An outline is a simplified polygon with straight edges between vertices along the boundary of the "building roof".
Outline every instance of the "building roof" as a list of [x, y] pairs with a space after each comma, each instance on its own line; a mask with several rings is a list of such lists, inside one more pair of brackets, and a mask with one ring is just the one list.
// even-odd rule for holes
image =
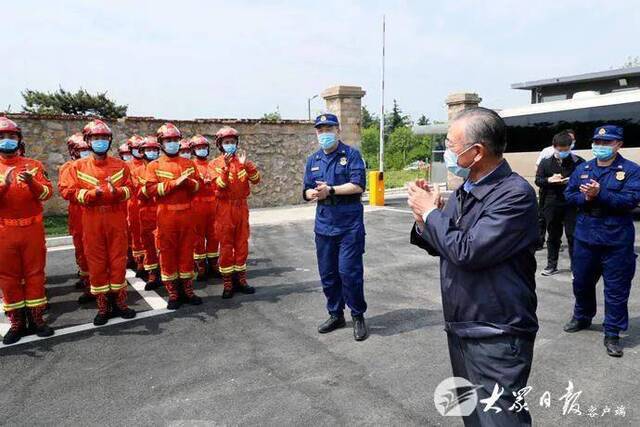
[[615, 78], [620, 78], [636, 76], [640, 76], [640, 66], [636, 67], [630, 67], [583, 74], [545, 79], [511, 84], [511, 88], [514, 89], [530, 90], [536, 88], [546, 86], [551, 86], [589, 81], [605, 80]]

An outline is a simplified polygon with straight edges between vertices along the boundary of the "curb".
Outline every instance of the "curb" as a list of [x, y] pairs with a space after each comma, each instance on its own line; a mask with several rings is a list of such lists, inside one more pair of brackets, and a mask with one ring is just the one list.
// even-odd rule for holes
[[63, 236], [51, 237], [45, 239], [46, 241], [46, 247], [49, 248], [64, 246], [72, 245], [73, 244], [72, 237], [68, 235], [67, 236]]

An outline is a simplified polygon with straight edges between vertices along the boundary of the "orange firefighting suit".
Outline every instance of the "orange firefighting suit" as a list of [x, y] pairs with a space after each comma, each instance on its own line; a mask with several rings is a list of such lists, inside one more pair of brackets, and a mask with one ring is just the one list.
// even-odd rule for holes
[[63, 199], [69, 201], [68, 212], [68, 230], [72, 238], [75, 249], [75, 254], [76, 262], [81, 276], [84, 280], [88, 278], [88, 266], [82, 242], [83, 237], [82, 218], [82, 207], [75, 198], [73, 190], [64, 186], [64, 183], [69, 183], [70, 181], [67, 175], [74, 160], [71, 160], [62, 165], [59, 170], [59, 175], [58, 190]]
[[143, 164], [132, 171], [133, 179], [138, 181], [138, 191], [137, 195], [139, 208], [139, 225], [141, 232], [141, 239], [144, 255], [144, 269], [147, 271], [152, 271], [159, 268], [159, 263], [156, 243], [157, 215], [157, 204], [155, 198], [148, 195], [147, 190], [145, 177], [146, 175], [147, 163], [143, 161]]
[[[47, 177], [42, 164], [38, 161], [23, 157], [0, 157], [0, 285], [3, 295], [3, 307], [5, 312], [23, 308], [36, 308], [45, 306], [47, 302], [44, 289], [45, 279], [46, 248], [42, 212], [42, 202], [48, 200], [52, 194], [52, 185]], [[19, 178], [19, 173], [29, 171], [34, 177], [29, 185]], [[11, 172], [11, 182], [7, 185], [4, 178]]]
[[[195, 223], [196, 241], [195, 239], [194, 259], [198, 262], [207, 258], [212, 259], [218, 258], [219, 254], [219, 243], [215, 231], [215, 220], [217, 207], [216, 190], [215, 183], [212, 182], [208, 183], [204, 182], [192, 202]], [[212, 178], [208, 169], [209, 161], [206, 159], [196, 159], [194, 162], [199, 173], [203, 180]]]
[[[160, 257], [161, 279], [165, 284], [178, 279], [192, 279], [194, 275], [194, 267], [193, 256], [195, 233], [191, 207], [191, 203], [194, 195], [198, 190], [201, 184], [199, 175], [193, 162], [178, 156], [170, 157], [164, 155], [147, 165], [145, 190], [148, 197], [155, 197], [157, 201], [157, 240]], [[177, 183], [184, 178], [181, 186]]]
[[[128, 240], [127, 242], [127, 231], [126, 202], [131, 196], [129, 167], [121, 160], [108, 156], [103, 161], [93, 156], [73, 162], [66, 177], [69, 181], [62, 184], [74, 190], [74, 198], [83, 206], [83, 215], [82, 219], [84, 235], [83, 242], [89, 268], [90, 288], [92, 295], [104, 294], [110, 291], [117, 293], [126, 287], [125, 275], [126, 271]], [[109, 187], [109, 180], [114, 188], [113, 193]]]
[[225, 163], [224, 154], [210, 162], [209, 171], [217, 189], [218, 202], [216, 220], [216, 233], [220, 242], [219, 270], [222, 275], [229, 275], [235, 272], [246, 271], [246, 261], [248, 256], [249, 224], [249, 211], [247, 203], [247, 199], [250, 193], [250, 184], [257, 184], [260, 180], [260, 175], [254, 163], [248, 161], [243, 165], [234, 155], [228, 164]]
[[[129, 228], [129, 237], [132, 256], [137, 261], [142, 258], [145, 254], [141, 239], [140, 216], [140, 206], [137, 197], [131, 197], [127, 203], [128, 220]], [[145, 165], [145, 160], [134, 158], [131, 161], [127, 162], [131, 172]], [[132, 194], [137, 194], [139, 187], [139, 183], [134, 177], [131, 182], [132, 188], [131, 187]]]

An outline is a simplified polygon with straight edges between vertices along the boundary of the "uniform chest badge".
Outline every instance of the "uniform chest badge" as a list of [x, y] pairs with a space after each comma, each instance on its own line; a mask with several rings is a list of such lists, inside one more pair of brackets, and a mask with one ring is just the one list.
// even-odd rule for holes
[[623, 171], [618, 171], [615, 176], [616, 180], [621, 181], [623, 181], [625, 178], [625, 172]]
[[580, 175], [580, 179], [586, 179], [590, 176], [587, 174], [582, 174], [584, 175]]
[[342, 157], [340, 160], [340, 165], [342, 166], [346, 166], [347, 164], [347, 159], [346, 157]]
[[317, 171], [321, 170], [320, 169], [320, 167], [318, 166], [314, 167], [312, 167], [311, 170], [312, 172]]

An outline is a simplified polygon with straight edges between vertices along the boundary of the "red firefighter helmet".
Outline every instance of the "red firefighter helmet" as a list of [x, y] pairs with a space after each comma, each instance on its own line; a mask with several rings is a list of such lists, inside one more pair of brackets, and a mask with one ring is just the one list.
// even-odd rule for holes
[[156, 137], [154, 136], [148, 136], [144, 138], [143, 137], [143, 142], [141, 144], [139, 148], [145, 149], [146, 148], [156, 149], [160, 150], [161, 146], [158, 142]]
[[81, 132], [76, 132], [67, 139], [67, 146], [70, 148], [75, 148], [79, 142], [84, 141], [83, 136]]
[[0, 132], [13, 132], [17, 134], [18, 136], [18, 140], [21, 141], [22, 139], [22, 135], [21, 128], [13, 121], [4, 116], [3, 116], [1, 117], [0, 118]]
[[163, 139], [176, 138], [182, 138], [182, 135], [179, 129], [172, 123], [165, 123], [158, 129], [156, 135], [158, 142], [162, 142]]
[[76, 143], [75, 148], [76, 152], [91, 150], [90, 146], [89, 145], [85, 140], [81, 140]]
[[186, 138], [180, 141], [180, 150], [190, 150], [191, 148], [191, 144], [190, 139]]
[[216, 134], [216, 138], [215, 142], [220, 152], [225, 153], [225, 152], [222, 146], [222, 139], [228, 137], [234, 137], [238, 141], [239, 133], [234, 128], [227, 126], [223, 126]]
[[103, 121], [99, 119], [94, 119], [85, 125], [82, 132], [85, 140], [91, 136], [101, 135], [105, 136], [112, 137], [112, 132], [110, 128]]
[[130, 149], [133, 149], [140, 148], [140, 145], [143, 143], [144, 139], [142, 136], [135, 134], [128, 138], [127, 143]]
[[210, 147], [210, 143], [208, 139], [201, 135], [199, 134], [192, 137], [190, 143], [191, 141], [191, 147], [194, 148], [203, 146]]
[[129, 143], [124, 143], [120, 145], [118, 149], [118, 154], [122, 156], [123, 155], [127, 154], [131, 154], [131, 150], [128, 144]]

